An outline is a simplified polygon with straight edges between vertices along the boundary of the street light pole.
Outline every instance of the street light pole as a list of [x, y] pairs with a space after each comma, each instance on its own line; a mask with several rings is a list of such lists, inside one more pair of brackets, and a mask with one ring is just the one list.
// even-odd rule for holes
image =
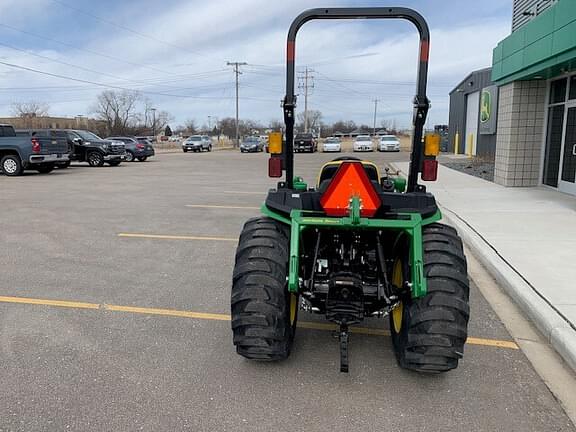
[[154, 108], [151, 109], [153, 116], [152, 128], [153, 140], [155, 141], [156, 136], [156, 132], [155, 115], [156, 109]]

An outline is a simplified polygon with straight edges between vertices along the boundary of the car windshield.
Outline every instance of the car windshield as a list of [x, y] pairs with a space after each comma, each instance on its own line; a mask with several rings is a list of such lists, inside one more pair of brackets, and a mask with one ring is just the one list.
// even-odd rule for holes
[[188, 137], [188, 141], [201, 141], [202, 139], [202, 137], [200, 136], [193, 136], [189, 138]]
[[338, 143], [341, 141], [337, 138], [327, 138], [325, 142], [326, 143], [330, 144], [331, 143]]
[[382, 137], [381, 140], [382, 141], [396, 142], [397, 140], [397, 138], [395, 137]]
[[88, 131], [84, 131], [80, 130], [81, 131], [74, 131], [74, 133], [81, 137], [84, 140], [90, 141], [91, 140], [100, 140], [102, 139], [93, 133]]
[[258, 140], [259, 139], [254, 137], [244, 138], [244, 143], [246, 143], [255, 144], [259, 142]]
[[371, 141], [371, 138], [368, 136], [358, 136], [356, 140], [359, 141]]
[[296, 135], [296, 138], [299, 139], [311, 139], [312, 137], [312, 135], [310, 134], [300, 134]]

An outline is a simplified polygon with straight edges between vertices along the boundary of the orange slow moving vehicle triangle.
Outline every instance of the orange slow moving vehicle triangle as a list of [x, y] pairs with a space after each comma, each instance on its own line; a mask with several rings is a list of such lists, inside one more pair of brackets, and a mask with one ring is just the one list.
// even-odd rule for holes
[[348, 215], [351, 198], [357, 195], [361, 201], [361, 216], [366, 217], [372, 217], [381, 205], [381, 201], [372, 184], [361, 162], [343, 162], [323, 195], [321, 199], [321, 205], [328, 216], [342, 217]]

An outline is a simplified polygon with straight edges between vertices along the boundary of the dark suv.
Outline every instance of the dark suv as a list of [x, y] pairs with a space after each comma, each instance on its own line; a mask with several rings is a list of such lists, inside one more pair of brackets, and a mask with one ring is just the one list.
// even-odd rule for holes
[[146, 161], [148, 157], [155, 156], [155, 151], [151, 143], [148, 139], [141, 137], [136, 137], [116, 136], [114, 137], [109, 137], [106, 139], [110, 140], [122, 142], [125, 144], [126, 152], [126, 162], [132, 162], [136, 159], [142, 162]]

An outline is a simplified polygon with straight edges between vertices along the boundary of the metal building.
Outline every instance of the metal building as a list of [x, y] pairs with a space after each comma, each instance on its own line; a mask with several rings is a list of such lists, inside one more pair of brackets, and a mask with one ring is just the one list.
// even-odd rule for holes
[[492, 68], [485, 68], [471, 73], [454, 88], [450, 93], [448, 144], [448, 151], [457, 154], [465, 154], [473, 156], [480, 156], [494, 161], [496, 144], [496, 112], [498, 92], [491, 80]]

